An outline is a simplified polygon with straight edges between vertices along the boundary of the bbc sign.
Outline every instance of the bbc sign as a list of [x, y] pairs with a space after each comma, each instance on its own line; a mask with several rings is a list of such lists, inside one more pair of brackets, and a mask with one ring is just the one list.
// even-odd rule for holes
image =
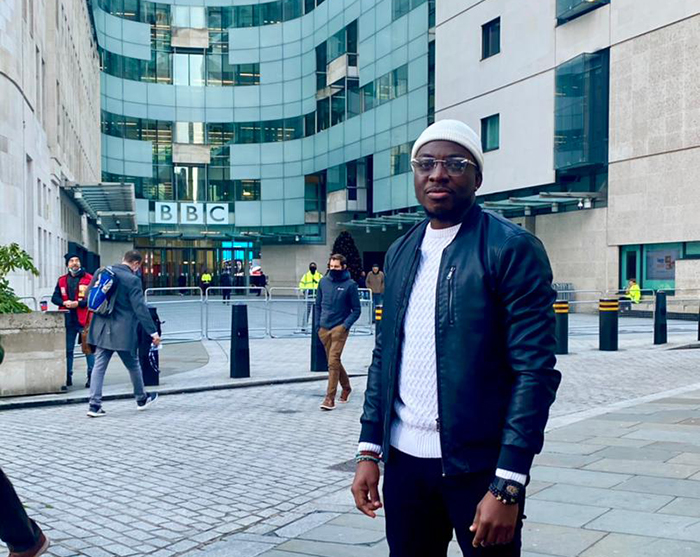
[[169, 203], [155, 202], [155, 222], [159, 224], [205, 225], [229, 225], [229, 204], [193, 203]]

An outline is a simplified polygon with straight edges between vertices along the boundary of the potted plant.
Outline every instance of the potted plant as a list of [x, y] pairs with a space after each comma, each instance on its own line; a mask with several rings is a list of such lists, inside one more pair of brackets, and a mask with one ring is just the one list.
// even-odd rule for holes
[[60, 391], [65, 379], [64, 328], [62, 316], [55, 313], [49, 314], [34, 312], [17, 297], [9, 282], [8, 274], [17, 271], [26, 271], [35, 276], [40, 275], [30, 255], [17, 244], [13, 243], [8, 245], [0, 246], [0, 365], [0, 396], [48, 393]]

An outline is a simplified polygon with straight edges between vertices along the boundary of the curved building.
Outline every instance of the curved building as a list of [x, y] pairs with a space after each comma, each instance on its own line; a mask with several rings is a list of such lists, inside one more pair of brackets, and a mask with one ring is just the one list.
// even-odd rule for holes
[[[91, 0], [101, 58], [102, 174], [103, 182], [129, 182], [136, 187], [138, 232], [133, 243], [147, 254], [147, 277], [150, 286], [170, 286], [182, 272], [194, 283], [205, 268], [216, 272], [233, 259], [261, 259], [273, 281], [288, 284], [298, 278], [310, 259], [325, 260], [340, 223], [414, 207], [409, 161], [410, 145], [430, 121], [433, 94], [430, 31], [433, 3], [425, 0], [275, 0], [267, 3], [250, 0], [191, 0], [177, 3], [140, 0]], [[387, 246], [393, 235], [371, 235]], [[387, 248], [379, 244], [369, 250], [379, 253]]]

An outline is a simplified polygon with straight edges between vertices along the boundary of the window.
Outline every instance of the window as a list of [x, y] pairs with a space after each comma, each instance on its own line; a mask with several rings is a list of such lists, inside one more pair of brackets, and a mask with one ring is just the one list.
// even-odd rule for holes
[[557, 23], [562, 24], [572, 20], [589, 12], [609, 3], [610, 0], [557, 0], [556, 7]]
[[171, 24], [173, 27], [186, 28], [192, 28], [203, 29], [207, 28], [206, 13], [204, 6], [173, 6]]
[[187, 201], [204, 201], [206, 179], [205, 166], [175, 166], [174, 169], [176, 190], [178, 200]]
[[203, 54], [189, 54], [175, 53], [173, 56], [173, 82], [175, 85], [192, 86], [205, 86], [205, 58]]
[[198, 144], [204, 144], [204, 124], [201, 122], [175, 122], [175, 143]]
[[590, 166], [607, 164], [608, 158], [609, 72], [609, 50], [605, 49], [592, 54], [583, 54], [557, 67], [555, 71], [555, 96], [554, 165], [556, 170], [565, 171]]
[[481, 134], [482, 148], [484, 152], [499, 149], [499, 126], [500, 114], [496, 114], [481, 120]]
[[251, 63], [249, 64], [243, 64], [235, 65], [235, 85], [260, 85], [260, 64], [256, 63]]
[[235, 196], [235, 201], [255, 201], [260, 199], [260, 180], [234, 180]]
[[413, 144], [413, 142], [408, 142], [391, 148], [390, 159], [391, 168], [390, 173], [392, 176], [406, 173], [410, 171], [410, 155]]
[[482, 25], [482, 59], [488, 58], [500, 52], [500, 17]]

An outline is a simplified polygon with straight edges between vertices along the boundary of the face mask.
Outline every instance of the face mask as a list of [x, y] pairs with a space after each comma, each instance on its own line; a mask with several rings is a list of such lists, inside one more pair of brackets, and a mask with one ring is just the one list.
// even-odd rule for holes
[[82, 269], [82, 268], [75, 269], [71, 268], [69, 268], [69, 273], [73, 276], [77, 276], [75, 275], [79, 274]]
[[344, 270], [330, 270], [330, 274], [333, 279], [338, 279], [342, 278], [345, 272]]
[[312, 273], [315, 273], [317, 269], [317, 267], [315, 266], [310, 266], [309, 269]]

